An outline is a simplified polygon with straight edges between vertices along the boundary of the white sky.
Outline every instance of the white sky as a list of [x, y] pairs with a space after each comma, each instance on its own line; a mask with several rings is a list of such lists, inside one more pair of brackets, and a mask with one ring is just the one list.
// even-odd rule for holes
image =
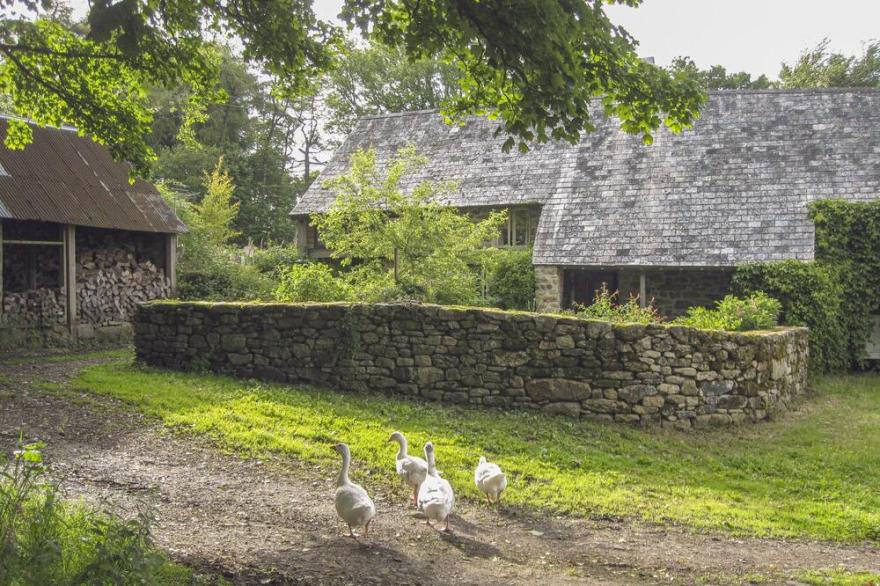
[[[613, 21], [623, 25], [640, 43], [640, 54], [644, 57], [653, 56], [659, 65], [667, 65], [675, 56], [691, 56], [701, 68], [720, 63], [730, 71], [744, 70], [755, 75], [766, 74], [772, 79], [776, 78], [782, 61], [792, 63], [804, 49], [815, 46], [825, 37], [831, 39], [831, 49], [848, 55], [860, 52], [867, 40], [880, 39], [880, 0], [725, 0], [644, 0], [642, 5], [635, 9], [618, 5], [606, 7]], [[314, 7], [320, 18], [335, 19], [343, 0], [314, 0]], [[84, 13], [88, 0], [70, 0], [78, 15]]]

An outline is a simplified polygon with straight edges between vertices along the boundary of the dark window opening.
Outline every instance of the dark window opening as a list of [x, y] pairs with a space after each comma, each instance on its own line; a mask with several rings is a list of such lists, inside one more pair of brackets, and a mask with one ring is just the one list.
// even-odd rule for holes
[[604, 287], [610, 292], [616, 292], [619, 287], [617, 271], [575, 270], [565, 270], [563, 288], [563, 304], [565, 308], [569, 308], [576, 304], [586, 306], [592, 304], [598, 291]]

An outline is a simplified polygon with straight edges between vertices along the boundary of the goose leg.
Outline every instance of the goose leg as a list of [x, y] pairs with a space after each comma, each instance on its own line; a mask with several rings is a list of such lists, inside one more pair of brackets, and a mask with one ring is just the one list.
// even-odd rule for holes
[[419, 489], [418, 485], [414, 485], [413, 488], [412, 502], [414, 507], [418, 508], [418, 489]]
[[488, 504], [492, 505], [492, 500], [488, 492], [485, 493], [485, 494]]
[[369, 520], [364, 527], [363, 537], [366, 538], [368, 537], [368, 533], [370, 524], [372, 520], [371, 518], [370, 522]]
[[354, 533], [352, 528], [350, 524], [348, 524], [349, 531], [349, 535], [348, 536], [356, 540], [357, 540], [357, 535], [355, 534]]
[[443, 530], [443, 532], [447, 533], [451, 533], [453, 532], [449, 525], [449, 518], [448, 514], [445, 520], [445, 526]]

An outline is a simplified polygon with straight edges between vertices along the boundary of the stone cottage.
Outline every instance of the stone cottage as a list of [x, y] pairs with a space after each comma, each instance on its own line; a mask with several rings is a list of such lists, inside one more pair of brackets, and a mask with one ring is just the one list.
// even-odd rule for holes
[[[488, 208], [509, 208], [510, 222], [498, 243], [510, 246], [531, 246], [538, 279], [537, 308], [554, 311], [574, 303], [589, 303], [600, 285], [654, 301], [664, 316], [676, 316], [692, 305], [710, 305], [726, 293], [734, 266], [744, 263], [790, 259], [810, 260], [814, 255], [814, 228], [808, 217], [807, 203], [824, 198], [867, 200], [880, 196], [880, 91], [868, 89], [788, 90], [712, 92], [696, 127], [677, 135], [661, 129], [650, 146], [620, 130], [617, 121], [596, 115], [596, 131], [585, 135], [578, 145], [557, 142], [536, 146], [526, 153], [502, 153], [503, 133], [495, 135], [499, 123], [482, 118], [468, 119], [463, 126], [446, 126], [436, 112], [426, 111], [363, 118], [321, 174], [324, 180], [344, 172], [355, 149], [375, 148], [380, 166], [398, 149], [411, 142], [430, 162], [419, 174], [405, 179], [404, 188], [426, 179], [458, 181], [458, 190], [448, 204], [473, 212]], [[308, 225], [308, 216], [325, 211], [335, 198], [318, 179], [291, 212], [300, 225], [300, 248], [314, 258], [323, 254], [319, 236]]]
[[[108, 150], [72, 130], [32, 126], [33, 143], [22, 150], [10, 150], [0, 145], [0, 341], [0, 349], [19, 347], [23, 343], [50, 344], [71, 339], [125, 337], [130, 331], [130, 321], [136, 303], [169, 295], [175, 286], [176, 238], [186, 228], [153, 185], [141, 179], [129, 184], [129, 166], [114, 162]], [[0, 118], [0, 136], [5, 136], [7, 120]]]

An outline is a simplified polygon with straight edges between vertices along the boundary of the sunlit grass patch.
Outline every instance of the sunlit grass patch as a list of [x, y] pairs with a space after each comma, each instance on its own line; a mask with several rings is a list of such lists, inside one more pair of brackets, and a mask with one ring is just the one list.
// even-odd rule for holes
[[674, 522], [701, 529], [765, 536], [795, 536], [846, 541], [878, 540], [880, 528], [880, 376], [829, 377], [817, 381], [818, 395], [804, 411], [771, 423], [714, 432], [674, 433], [616, 425], [581, 422], [529, 413], [509, 413], [294, 386], [266, 385], [219, 376], [153, 371], [120, 364], [89, 367], [76, 382], [76, 387], [119, 398], [183, 431], [205, 435], [224, 448], [252, 456], [285, 455], [324, 465], [336, 465], [332, 443], [345, 440], [352, 448], [355, 467], [353, 474], [368, 486], [404, 493], [393, 473], [394, 447], [386, 443], [389, 433], [398, 429], [406, 433], [415, 452], [429, 439], [437, 444], [438, 466], [463, 498], [477, 498], [471, 475], [480, 454], [500, 463], [512, 481], [503, 499], [509, 504], [567, 514], [636, 516], [651, 522]]
[[880, 573], [870, 572], [854, 572], [844, 569], [832, 568], [830, 569], [814, 570], [801, 572], [796, 576], [799, 582], [813, 586], [880, 586]]

